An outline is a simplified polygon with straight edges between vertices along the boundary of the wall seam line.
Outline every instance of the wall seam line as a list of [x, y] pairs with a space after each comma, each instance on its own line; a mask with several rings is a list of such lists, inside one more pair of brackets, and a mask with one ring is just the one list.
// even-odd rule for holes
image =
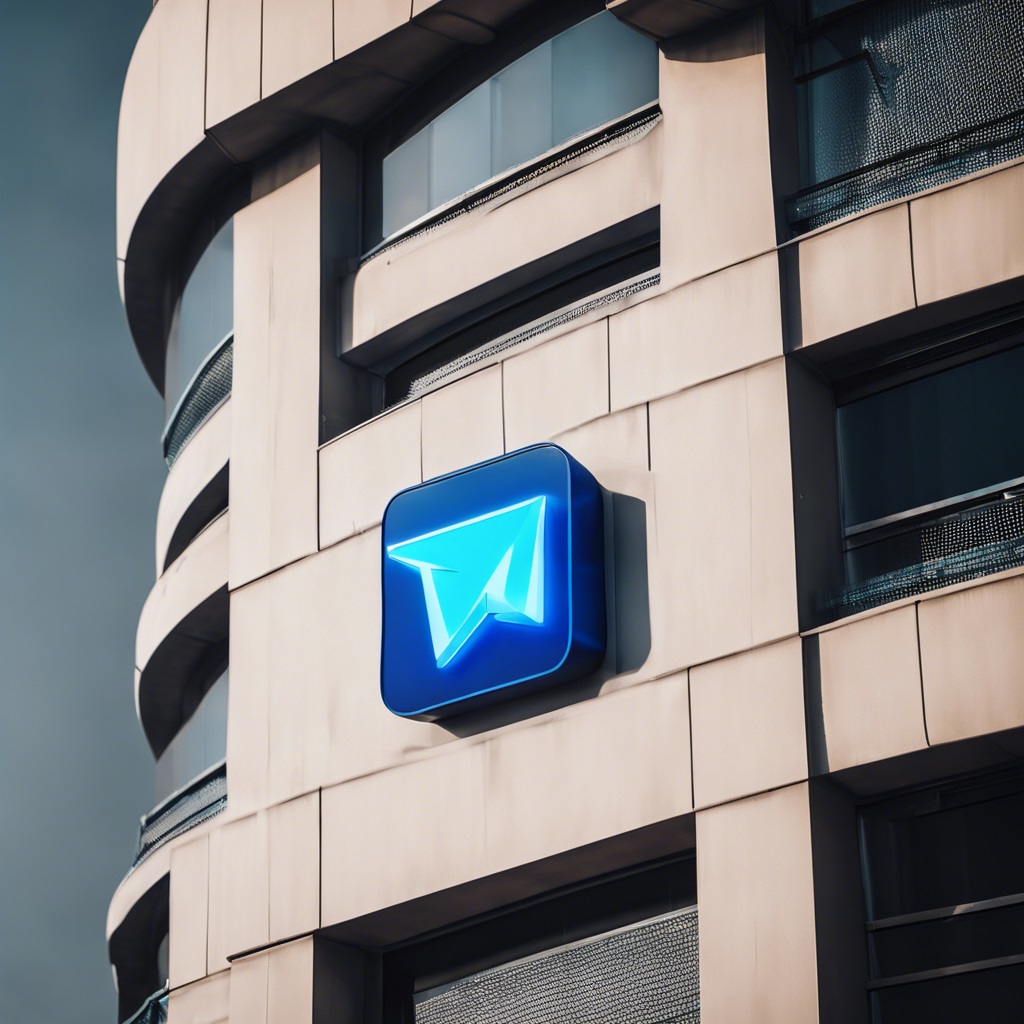
[[921, 699], [922, 721], [926, 744], [930, 748], [931, 743], [928, 731], [926, 703], [925, 699], [923, 665], [920, 628], [920, 602], [915, 602], [915, 632], [917, 648], [919, 676], [919, 686]]

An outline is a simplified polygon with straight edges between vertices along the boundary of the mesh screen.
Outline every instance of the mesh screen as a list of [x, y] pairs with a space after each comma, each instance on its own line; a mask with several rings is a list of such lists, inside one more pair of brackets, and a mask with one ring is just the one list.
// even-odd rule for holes
[[137, 865], [157, 847], [216, 815], [227, 805], [227, 786], [226, 765], [221, 764], [212, 772], [199, 779], [141, 821], [138, 852], [132, 867]]
[[789, 201], [790, 218], [797, 230], [808, 230], [855, 212], [949, 182], [1024, 154], [1024, 6], [1016, 0], [893, 0], [847, 14], [817, 30], [801, 51], [807, 76], [802, 85], [807, 110], [803, 143], [804, 181], [809, 190]]
[[233, 338], [229, 337], [222, 346], [203, 364], [173, 413], [164, 435], [164, 456], [168, 469], [172, 466], [180, 453], [205, 420], [231, 393], [232, 384]]
[[416, 1024], [621, 1024], [698, 1024], [700, 1018], [698, 940], [698, 919], [696, 906], [594, 939], [574, 944], [474, 975], [419, 1001], [414, 1012]]
[[595, 310], [611, 304], [625, 297], [644, 291], [660, 283], [660, 272], [656, 271], [628, 282], [616, 288], [508, 334], [484, 343], [471, 351], [444, 364], [413, 380], [406, 398], [414, 398], [444, 383], [469, 367], [494, 355], [508, 351], [536, 336], [578, 319]]
[[829, 593], [823, 602], [824, 611], [850, 614], [896, 600], [1024, 565], [1024, 499], [1018, 498], [946, 518], [918, 530], [922, 562], [901, 567]]
[[124, 1024], [165, 1024], [168, 1020], [168, 993], [165, 991], [152, 995], [137, 1012]]

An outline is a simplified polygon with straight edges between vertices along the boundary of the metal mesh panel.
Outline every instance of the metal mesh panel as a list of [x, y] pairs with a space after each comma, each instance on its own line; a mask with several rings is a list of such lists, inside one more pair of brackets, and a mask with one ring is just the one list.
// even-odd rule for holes
[[138, 852], [133, 864], [133, 868], [155, 849], [170, 839], [180, 835], [222, 811], [227, 804], [227, 786], [226, 765], [221, 764], [210, 773], [202, 777], [169, 799], [155, 811], [143, 818], [140, 827]]
[[576, 320], [595, 310], [658, 285], [660, 281], [660, 272], [656, 271], [642, 276], [601, 294], [505, 335], [487, 342], [467, 353], [440, 366], [413, 380], [406, 398], [414, 398], [444, 383], [473, 365], [497, 354], [505, 352], [541, 334]]
[[823, 602], [824, 611], [850, 614], [903, 598], [1024, 565], [1024, 500], [1018, 498], [948, 518], [921, 528], [919, 534], [923, 562], [899, 568], [829, 593]]
[[415, 1024], [622, 1024], [699, 1024], [700, 1017], [697, 907], [693, 907], [632, 927], [512, 963], [466, 978], [419, 1001], [415, 1009]]
[[142, 1006], [125, 1024], [165, 1024], [168, 1020], [168, 992], [166, 990], [153, 994]]
[[232, 386], [233, 337], [229, 336], [211, 355], [198, 371], [174, 411], [164, 433], [164, 456], [169, 469], [180, 453], [208, 416], [230, 395]]
[[662, 118], [661, 110], [651, 110], [639, 117], [617, 125], [582, 140], [571, 140], [561, 152], [542, 163], [518, 171], [488, 186], [476, 189], [452, 201], [440, 213], [386, 241], [363, 257], [361, 266], [413, 238], [433, 232], [452, 221], [473, 211], [509, 198], [527, 189], [557, 171], [566, 172], [589, 162], [599, 155], [604, 155], [638, 141], [651, 131]]
[[801, 51], [809, 73], [803, 83], [808, 126], [804, 143], [804, 177], [810, 188], [789, 202], [789, 216], [797, 230], [808, 230], [869, 207], [941, 185], [1024, 154], [1024, 6], [1015, 0], [894, 0], [852, 13], [819, 29]]

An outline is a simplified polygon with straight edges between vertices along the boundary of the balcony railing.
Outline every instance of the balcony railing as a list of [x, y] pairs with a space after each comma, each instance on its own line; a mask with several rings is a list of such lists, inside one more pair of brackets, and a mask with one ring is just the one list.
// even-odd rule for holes
[[1024, 60], [1024, 7], [1005, 0], [960, 0], [943, 4], [928, 0], [884, 0], [873, 3], [859, 3], [814, 22], [798, 47], [797, 87], [803, 106], [801, 149], [803, 190], [788, 201], [788, 216], [796, 234], [819, 227], [843, 217], [932, 188], [1024, 155], [1024, 77], [1018, 72]]
[[[888, 535], [863, 546], [860, 552], [874, 547], [882, 550], [869, 556], [876, 570], [890, 560], [892, 568], [857, 580], [824, 595], [820, 603], [823, 616], [828, 619], [852, 614], [898, 600], [1024, 565], [1024, 494], [1014, 490], [998, 498], [955, 511], [941, 517], [915, 522], [889, 531]], [[848, 553], [848, 565], [855, 565], [860, 554], [855, 550]]]
[[136, 866], [156, 849], [171, 839], [181, 835], [218, 814], [227, 806], [227, 776], [225, 763], [220, 763], [179, 791], [170, 796], [141, 820], [138, 851], [132, 866]]
[[165, 461], [169, 469], [186, 445], [210, 415], [230, 396], [232, 387], [233, 345], [233, 334], [229, 334], [209, 355], [198, 369], [175, 407], [164, 431], [162, 440]]
[[134, 1015], [123, 1024], [165, 1024], [168, 1020], [168, 1007], [169, 995], [166, 988], [150, 996]]
[[525, 1020], [549, 1024], [561, 1021], [584, 1021], [590, 1024], [698, 1024], [700, 1018], [698, 908], [692, 907], [506, 964], [415, 996], [414, 1024], [456, 1024], [470, 1020], [513, 1024]]

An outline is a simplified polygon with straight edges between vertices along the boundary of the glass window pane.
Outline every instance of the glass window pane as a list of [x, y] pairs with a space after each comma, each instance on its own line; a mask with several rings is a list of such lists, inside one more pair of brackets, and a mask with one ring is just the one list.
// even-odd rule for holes
[[1024, 476], [1024, 424], [1016, 410], [1018, 383], [1024, 376], [1024, 346], [885, 391], [838, 409], [838, 422], [845, 525], [854, 525], [987, 488]]
[[431, 125], [430, 160], [430, 208], [441, 205], [469, 190], [491, 176], [491, 83], [486, 81], [437, 118]]
[[658, 95], [657, 45], [619, 22], [612, 14], [604, 12], [553, 39], [553, 131], [556, 144], [604, 123], [656, 99]]
[[387, 236], [426, 213], [430, 209], [429, 190], [429, 150], [430, 126], [413, 136], [383, 159], [383, 236]]
[[226, 756], [227, 711], [229, 687], [229, 672], [225, 671], [214, 683], [157, 761], [156, 770], [156, 802], [158, 803], [196, 778]]
[[620, 23], [606, 11], [572, 28], [529, 53], [484, 83], [383, 159], [383, 234], [393, 234], [433, 209], [477, 187], [491, 177], [534, 158], [565, 141], [658, 99], [658, 53], [656, 45]]
[[497, 174], [544, 153], [553, 146], [551, 101], [552, 47], [549, 41], [521, 58], [494, 78], [494, 89], [492, 174]]
[[185, 286], [175, 322], [168, 343], [165, 384], [166, 409], [169, 416], [193, 376], [205, 359], [233, 329], [233, 221], [229, 220], [214, 238], [197, 263]]

